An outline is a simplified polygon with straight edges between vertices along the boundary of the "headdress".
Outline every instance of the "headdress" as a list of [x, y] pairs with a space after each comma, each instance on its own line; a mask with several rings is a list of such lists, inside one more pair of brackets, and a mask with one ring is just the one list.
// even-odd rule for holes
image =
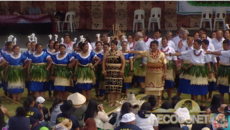
[[108, 39], [108, 43], [109, 43], [111, 38], [110, 37], [106, 38]]
[[61, 43], [59, 44], [63, 44], [64, 42], [64, 38], [61, 38]]
[[28, 38], [30, 42], [34, 42], [37, 43], [37, 38], [35, 37], [35, 33], [33, 33], [29, 36], [28, 37]]
[[86, 38], [85, 39], [83, 35], [80, 36], [80, 40], [83, 44], [85, 42]]
[[75, 36], [74, 41], [75, 44], [77, 42], [77, 38]]
[[55, 39], [55, 42], [59, 41], [58, 40], [58, 35], [56, 34], [54, 35]]
[[7, 40], [6, 42], [14, 42], [16, 46], [16, 41], [17, 41], [16, 37], [15, 37], [12, 35], [10, 35]]
[[99, 33], [97, 34], [96, 35], [98, 39], [99, 42], [100, 40], [100, 34]]
[[49, 39], [51, 40], [52, 38], [52, 34], [48, 35]]

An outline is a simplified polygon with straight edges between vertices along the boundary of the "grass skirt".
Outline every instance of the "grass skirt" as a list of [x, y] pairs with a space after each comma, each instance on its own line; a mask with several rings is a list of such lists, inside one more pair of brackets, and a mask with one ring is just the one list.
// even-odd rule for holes
[[132, 81], [132, 76], [129, 75], [130, 69], [130, 63], [128, 62], [126, 62], [124, 72], [124, 83], [131, 83]]
[[135, 60], [133, 65], [134, 69], [134, 74], [135, 76], [139, 76], [144, 77], [146, 74], [146, 66], [143, 67], [139, 65], [143, 64], [142, 63], [142, 58], [138, 58], [136, 59]]
[[49, 71], [46, 70], [47, 65], [45, 64], [47, 63], [43, 63], [39, 64], [32, 64], [32, 65], [30, 69], [30, 73], [31, 81], [38, 82], [44, 82], [48, 81], [50, 74], [49, 76]]
[[217, 85], [229, 86], [230, 84], [230, 78], [229, 80], [230, 76], [230, 67], [228, 66], [220, 65], [218, 70], [218, 74]]
[[9, 66], [7, 76], [6, 74], [7, 87], [8, 91], [13, 94], [16, 93], [22, 93], [24, 91], [25, 85], [25, 74], [23, 70], [22, 71], [21, 66]]
[[90, 68], [90, 64], [89, 64], [85, 66], [83, 66], [79, 65], [76, 73], [77, 75], [77, 81], [76, 83], [79, 89], [86, 90], [91, 90], [93, 85], [94, 83], [95, 85], [95, 77], [94, 73]]

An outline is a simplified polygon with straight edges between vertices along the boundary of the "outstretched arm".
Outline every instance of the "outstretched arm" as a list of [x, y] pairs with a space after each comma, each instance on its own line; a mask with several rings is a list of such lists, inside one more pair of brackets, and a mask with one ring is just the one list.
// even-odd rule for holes
[[138, 54], [140, 54], [140, 51], [133, 51], [129, 50], [128, 52], [127, 50], [127, 53]]
[[207, 54], [220, 55], [221, 55], [221, 51], [213, 51], [215, 52], [210, 51], [206, 51], [206, 55]]

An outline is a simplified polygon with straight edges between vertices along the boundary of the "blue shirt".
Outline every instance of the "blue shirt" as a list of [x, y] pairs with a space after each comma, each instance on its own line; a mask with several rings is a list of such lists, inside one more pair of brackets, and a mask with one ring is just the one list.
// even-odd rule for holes
[[14, 117], [10, 117], [8, 123], [9, 121], [8, 126], [9, 124], [9, 129], [7, 130], [30, 130], [30, 122], [29, 118], [27, 118], [23, 116], [12, 116]]
[[26, 117], [28, 117], [30, 120], [30, 128], [38, 121], [42, 118], [42, 115], [38, 108], [32, 107], [30, 107]]
[[30, 7], [29, 9], [29, 13], [30, 15], [41, 14], [41, 11], [39, 7], [37, 6], [38, 7], [33, 8], [35, 7]]
[[79, 124], [77, 118], [73, 115], [68, 116], [68, 117], [62, 113], [58, 115], [56, 120], [56, 124], [57, 124], [61, 123], [65, 118], [66, 120], [66, 118], [71, 120], [73, 124], [71, 130], [76, 130], [74, 129], [79, 128]]

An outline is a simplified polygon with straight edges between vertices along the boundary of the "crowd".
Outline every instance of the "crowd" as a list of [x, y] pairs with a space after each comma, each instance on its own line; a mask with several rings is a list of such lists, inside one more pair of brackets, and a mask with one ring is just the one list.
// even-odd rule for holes
[[[26, 43], [27, 51], [21, 53], [20, 48], [16, 43], [16, 38], [10, 34], [4, 48], [1, 50], [0, 65], [2, 84], [5, 95], [10, 95], [15, 103], [20, 100], [25, 87], [28, 91], [28, 97], [24, 103], [23, 108], [19, 107], [16, 112], [22, 116], [24, 111], [29, 116], [30, 122], [30, 128], [37, 129], [33, 127], [47, 126], [48, 117], [54, 112], [56, 116], [50, 118], [51, 127], [59, 123], [71, 126], [71, 129], [78, 129], [85, 124], [91, 124], [93, 117], [97, 128], [104, 128], [104, 122], [109, 122], [110, 119], [103, 110], [103, 106], [97, 104], [96, 100], [91, 100], [91, 88], [95, 88], [97, 99], [103, 99], [103, 102], [109, 102], [109, 106], [118, 106], [121, 99], [125, 100], [130, 95], [128, 90], [131, 84], [136, 87], [139, 84], [141, 88], [139, 93], [157, 96], [157, 106], [169, 108], [170, 103], [162, 103], [163, 93], [165, 89], [168, 95], [167, 99], [171, 101], [175, 105], [172, 98], [172, 88], [176, 85], [178, 98], [182, 93], [191, 95], [191, 99], [198, 102], [197, 97], [201, 95], [201, 107], [205, 107], [206, 101], [211, 101], [212, 95], [214, 102], [221, 103], [216, 106], [210, 105], [210, 111], [219, 113], [218, 109], [222, 103], [225, 103], [224, 98], [225, 93], [229, 94], [229, 87], [230, 83], [229, 74], [230, 56], [229, 45], [230, 31], [226, 30], [223, 37], [223, 30], [212, 31], [211, 38], [207, 36], [206, 28], [202, 28], [192, 36], [189, 31], [181, 27], [177, 31], [176, 37], [172, 37], [172, 32], [168, 31], [164, 37], [161, 37], [161, 30], [155, 30], [153, 39], [149, 37], [146, 30], [136, 32], [134, 38], [130, 35], [126, 37], [121, 31], [118, 31], [116, 37], [110, 37], [106, 34], [96, 34], [93, 42], [91, 42], [87, 35], [80, 36], [80, 42], [75, 38], [72, 42], [70, 34], [66, 34], [59, 43], [57, 34], [52, 40], [52, 35], [49, 35], [50, 39], [46, 48], [44, 49], [42, 44], [39, 44], [35, 35], [28, 36], [28, 42]], [[117, 118], [116, 129], [126, 129], [122, 127], [129, 125], [135, 129], [134, 122], [137, 126], [142, 127], [144, 120], [142, 120], [144, 111], [149, 111], [153, 109], [149, 107], [150, 104], [144, 102], [136, 115], [130, 112], [134, 105], [124, 103], [126, 114], [120, 113], [119, 118]], [[44, 110], [43, 105], [46, 91], [49, 91], [49, 98], [55, 98], [55, 101], [50, 110]], [[86, 98], [85, 101], [80, 102], [70, 101], [71, 97], [70, 93], [77, 93]], [[158, 129], [156, 118], [153, 113], [151, 116], [151, 128]], [[220, 99], [215, 99], [211, 92], [216, 91], [216, 86], [218, 86], [220, 95]], [[30, 94], [36, 98], [36, 103], [34, 98], [30, 97]], [[85, 102], [88, 106], [83, 105]], [[71, 120], [63, 120], [67, 118]], [[83, 117], [82, 113], [85, 113]]]

